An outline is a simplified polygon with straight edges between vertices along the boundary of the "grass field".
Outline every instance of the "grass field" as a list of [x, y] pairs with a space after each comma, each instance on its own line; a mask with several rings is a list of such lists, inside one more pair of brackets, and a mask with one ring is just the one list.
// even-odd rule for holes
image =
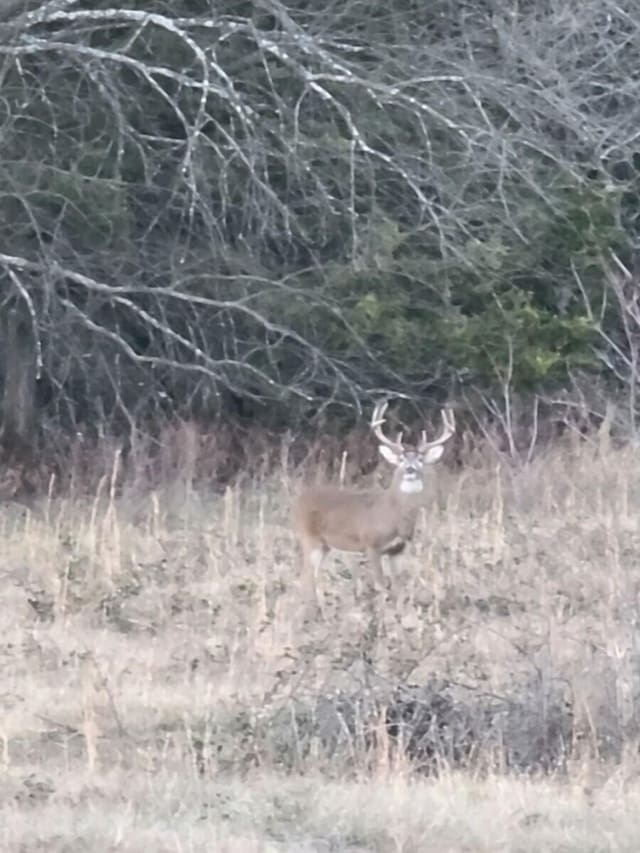
[[321, 579], [325, 620], [306, 624], [298, 579], [298, 554], [288, 528], [288, 503], [297, 478], [287, 473], [255, 479], [220, 493], [192, 487], [190, 472], [150, 494], [126, 481], [115, 491], [106, 476], [94, 496], [39, 499], [28, 509], [10, 502], [0, 507], [2, 600], [0, 615], [0, 851], [85, 851], [435, 851], [636, 851], [640, 845], [639, 700], [640, 463], [634, 449], [611, 450], [586, 444], [558, 446], [517, 471], [490, 458], [471, 460], [459, 471], [434, 470], [415, 543], [393, 566], [393, 593], [386, 601], [367, 598], [364, 563], [357, 556], [333, 555]]

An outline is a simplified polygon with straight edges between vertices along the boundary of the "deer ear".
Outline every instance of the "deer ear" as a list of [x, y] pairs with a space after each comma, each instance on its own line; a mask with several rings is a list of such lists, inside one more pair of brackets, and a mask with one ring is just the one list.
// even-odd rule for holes
[[379, 445], [379, 451], [380, 453], [386, 461], [395, 466], [398, 466], [400, 463], [400, 458], [398, 454], [393, 450], [389, 447], [385, 445]]
[[441, 458], [444, 451], [444, 445], [438, 445], [428, 449], [424, 456], [424, 460], [425, 464], [432, 464], [436, 462]]

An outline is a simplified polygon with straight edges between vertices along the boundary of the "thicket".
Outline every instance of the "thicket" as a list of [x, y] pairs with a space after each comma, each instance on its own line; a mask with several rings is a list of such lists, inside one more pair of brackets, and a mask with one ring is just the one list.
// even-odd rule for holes
[[129, 429], [180, 417], [222, 416], [295, 428], [326, 409], [349, 416], [379, 394], [401, 393], [417, 401], [453, 398], [493, 410], [507, 393], [579, 404], [598, 415], [593, 388], [624, 394], [633, 423], [640, 319], [635, 268], [640, 210], [640, 11], [635, 0], [432, 0], [349, 0], [132, 0], [126, 3], [40, 0], [5, 4], [0, 14], [0, 169], [2, 365], [5, 435], [31, 441], [39, 426], [75, 431]]

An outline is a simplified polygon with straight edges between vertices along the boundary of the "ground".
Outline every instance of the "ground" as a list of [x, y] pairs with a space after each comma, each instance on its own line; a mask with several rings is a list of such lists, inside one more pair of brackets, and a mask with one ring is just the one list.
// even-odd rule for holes
[[[640, 467], [633, 449], [609, 449], [587, 442], [558, 446], [517, 467], [480, 454], [458, 470], [434, 469], [415, 542], [389, 568], [392, 593], [369, 598], [366, 564], [355, 555], [333, 555], [322, 572], [323, 620], [306, 622], [299, 579], [299, 555], [288, 524], [288, 504], [303, 474], [281, 471], [222, 490], [194, 485], [193, 470], [151, 492], [126, 476], [117, 489], [104, 477], [93, 495], [74, 494], [0, 506], [2, 600], [0, 616], [0, 849], [10, 851], [337, 851], [448, 851], [636, 851], [640, 835], [638, 594], [640, 539]], [[419, 699], [410, 709], [403, 689]], [[388, 724], [402, 717], [403, 733]]]

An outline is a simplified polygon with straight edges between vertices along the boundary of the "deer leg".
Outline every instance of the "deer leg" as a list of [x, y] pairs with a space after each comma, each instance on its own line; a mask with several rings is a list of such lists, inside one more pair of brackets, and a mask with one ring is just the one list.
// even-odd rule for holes
[[388, 589], [392, 600], [397, 602], [398, 596], [398, 591], [395, 582], [395, 573], [398, 563], [394, 555], [386, 555], [386, 562], [388, 574]]
[[308, 602], [315, 608], [319, 608], [318, 586], [317, 581], [319, 573], [327, 553], [327, 549], [322, 543], [314, 541], [315, 542], [305, 542], [303, 552], [303, 581], [305, 589], [305, 595]]
[[373, 569], [376, 583], [380, 588], [384, 589], [387, 584], [383, 570], [381, 555], [379, 551], [373, 548], [369, 548], [367, 551], [367, 556], [369, 563]]

